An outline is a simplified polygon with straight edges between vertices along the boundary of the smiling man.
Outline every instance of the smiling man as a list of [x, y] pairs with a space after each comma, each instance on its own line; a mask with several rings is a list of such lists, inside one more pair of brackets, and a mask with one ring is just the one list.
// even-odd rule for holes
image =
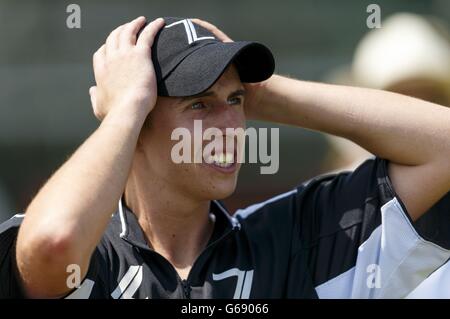
[[[94, 112], [101, 122], [99, 127], [41, 189], [23, 215], [17, 216], [0, 226], [0, 297], [93, 298], [303, 298], [331, 297], [360, 298], [404, 297], [447, 261], [450, 251], [422, 238], [414, 227], [414, 221], [450, 190], [450, 111], [441, 106], [397, 94], [374, 90], [303, 82], [274, 75], [274, 59], [264, 45], [248, 42], [233, 42], [213, 26], [203, 21], [173, 18], [157, 19], [142, 29], [146, 20], [141, 17], [114, 30], [94, 56], [95, 86], [90, 91]], [[240, 164], [229, 160], [223, 149], [217, 149], [209, 163], [173, 163], [171, 133], [180, 126], [191, 131], [196, 120], [201, 120], [204, 128], [243, 128], [247, 118], [290, 124], [338, 135], [352, 140], [377, 155], [352, 172], [318, 177], [287, 193], [240, 211], [232, 218], [218, 200], [227, 197], [234, 191]], [[80, 285], [76, 290], [70, 283], [68, 270], [78, 268]], [[200, 151], [193, 145], [193, 153]]]

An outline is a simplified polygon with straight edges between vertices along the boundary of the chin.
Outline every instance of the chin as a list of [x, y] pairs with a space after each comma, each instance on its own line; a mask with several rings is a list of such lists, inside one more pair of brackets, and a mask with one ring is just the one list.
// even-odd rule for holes
[[188, 191], [192, 197], [202, 200], [217, 200], [224, 199], [232, 195], [236, 189], [238, 176], [240, 165], [231, 170], [226, 171], [212, 167], [209, 165], [203, 163], [195, 166], [195, 174], [191, 167], [191, 169], [188, 174], [182, 174], [186, 172], [180, 171], [178, 177], [183, 176], [182, 180], [185, 181], [181, 184], [184, 191]]
[[225, 179], [210, 179], [203, 185], [206, 187], [202, 188], [205, 190], [206, 199], [211, 200], [219, 200], [224, 199], [232, 195], [236, 188], [237, 180], [237, 176], [233, 177], [231, 176]]
[[220, 167], [215, 166], [210, 164], [203, 163], [196, 167], [199, 168], [198, 174], [197, 176], [202, 180], [199, 180], [199, 185], [202, 185], [203, 193], [206, 193], [208, 200], [217, 200], [226, 198], [232, 195], [236, 188], [239, 171], [241, 165], [238, 163], [226, 168]]
[[212, 194], [211, 199], [212, 200], [221, 200], [226, 198], [232, 195], [234, 192], [236, 188], [235, 186], [231, 188], [221, 189], [216, 189], [214, 193]]

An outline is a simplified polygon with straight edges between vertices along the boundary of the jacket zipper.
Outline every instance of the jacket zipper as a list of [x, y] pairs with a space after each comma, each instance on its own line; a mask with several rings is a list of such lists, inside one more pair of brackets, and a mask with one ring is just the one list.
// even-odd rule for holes
[[188, 280], [181, 280], [182, 285], [184, 294], [184, 296], [186, 299], [190, 299], [190, 296], [191, 288], [188, 282], [186, 281]]
[[210, 249], [220, 242], [231, 234], [237, 229], [233, 228], [232, 229], [223, 235], [217, 240], [206, 247], [205, 248], [196, 260], [193, 265], [190, 272], [189, 273], [187, 279], [181, 279], [181, 278], [178, 273], [172, 265], [172, 267], [181, 283], [183, 290], [184, 296], [187, 300], [191, 298], [191, 291], [192, 289], [190, 285], [190, 279], [192, 271], [194, 268], [198, 260], [200, 260], [203, 254]]

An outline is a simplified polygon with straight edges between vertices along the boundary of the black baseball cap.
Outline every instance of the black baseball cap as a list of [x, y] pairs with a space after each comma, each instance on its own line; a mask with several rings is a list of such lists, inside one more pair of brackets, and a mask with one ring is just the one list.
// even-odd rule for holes
[[208, 89], [216, 82], [230, 64], [234, 63], [242, 82], [247, 83], [261, 82], [267, 79], [273, 74], [275, 65], [272, 53], [266, 46], [255, 42], [241, 41], [224, 43], [218, 39], [208, 30], [186, 18], [164, 17], [165, 25], [156, 36], [152, 48], [152, 59], [155, 69], [159, 96], [183, 97], [195, 95]]

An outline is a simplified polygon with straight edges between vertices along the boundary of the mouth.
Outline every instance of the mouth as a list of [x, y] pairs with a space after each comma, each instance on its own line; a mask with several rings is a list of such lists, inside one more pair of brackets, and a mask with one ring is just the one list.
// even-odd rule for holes
[[208, 156], [203, 164], [206, 166], [222, 173], [229, 173], [227, 174], [234, 173], [237, 169], [238, 165], [237, 164], [237, 156], [236, 152], [232, 153], [226, 152], [219, 152]]

